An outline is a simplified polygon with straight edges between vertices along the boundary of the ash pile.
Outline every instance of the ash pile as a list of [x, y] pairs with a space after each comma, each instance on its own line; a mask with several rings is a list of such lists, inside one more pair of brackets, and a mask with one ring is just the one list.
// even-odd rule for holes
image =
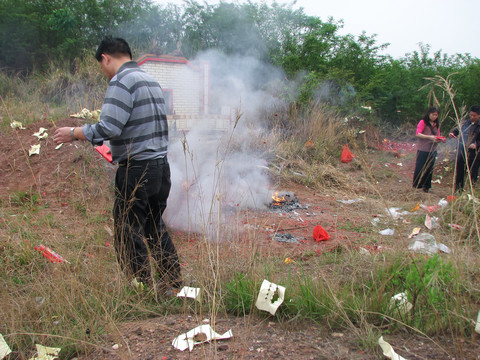
[[276, 192], [272, 196], [272, 200], [268, 206], [270, 210], [277, 211], [282, 211], [286, 212], [293, 211], [297, 209], [308, 209], [308, 205], [304, 206], [299, 203], [298, 199], [293, 192], [281, 191], [283, 192]]

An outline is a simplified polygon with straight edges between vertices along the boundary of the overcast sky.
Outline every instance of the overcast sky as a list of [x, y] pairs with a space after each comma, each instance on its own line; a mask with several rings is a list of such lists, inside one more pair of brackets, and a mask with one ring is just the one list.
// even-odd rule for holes
[[[305, 14], [320, 17], [322, 21], [326, 21], [330, 16], [337, 20], [344, 19], [344, 28], [340, 33], [358, 35], [364, 30], [369, 35], [377, 34], [377, 44], [390, 43], [385, 53], [398, 58], [419, 49], [418, 43], [431, 44], [431, 52], [441, 51], [450, 55], [458, 53], [469, 53], [474, 57], [480, 58], [480, 0], [313, 0], [297, 0], [292, 9], [304, 8]], [[182, 4], [182, 0], [172, 0], [162, 1], [156, 0], [161, 3], [169, 2], [178, 4]], [[292, 4], [293, 1], [277, 0], [281, 4]], [[220, 0], [206, 0], [211, 4], [218, 4]], [[222, 0], [226, 3], [243, 1]], [[272, 0], [266, 0], [266, 4], [271, 4]], [[202, 4], [204, 0], [197, 0]]]
[[[293, 8], [303, 7], [306, 14], [320, 17], [325, 22], [330, 15], [336, 20], [344, 19], [344, 28], [341, 33], [350, 33], [358, 36], [364, 29], [368, 35], [377, 34], [377, 43], [391, 43], [385, 52], [397, 58], [401, 57], [408, 53], [419, 49], [418, 43], [431, 44], [431, 51], [441, 51], [450, 55], [457, 53], [468, 53], [480, 59], [480, 0], [345, 0], [297, 0]], [[285, 1], [277, 1], [281, 3], [292, 3]]]

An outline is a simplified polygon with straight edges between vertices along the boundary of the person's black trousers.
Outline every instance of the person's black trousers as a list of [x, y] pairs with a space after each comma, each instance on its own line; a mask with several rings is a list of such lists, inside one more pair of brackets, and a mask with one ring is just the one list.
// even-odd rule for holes
[[476, 183], [480, 166], [480, 152], [476, 150], [468, 149], [467, 158], [466, 160], [465, 158], [463, 149], [459, 149], [457, 153], [456, 167], [455, 190], [463, 190], [464, 186], [464, 181], [466, 169], [466, 164], [468, 164], [468, 168], [470, 172], [472, 183]]
[[417, 153], [416, 164], [413, 179], [413, 187], [418, 188], [422, 188], [428, 191], [431, 187], [432, 178], [434, 166], [436, 159], [437, 153], [436, 151], [430, 152], [422, 151], [418, 150]]
[[[166, 205], [171, 186], [170, 175], [170, 169], [167, 158], [155, 160], [143, 161], [132, 161], [127, 164], [121, 164], [116, 172], [115, 187], [116, 197], [114, 205], [115, 237], [115, 245], [120, 266], [128, 275], [147, 282], [154, 276], [157, 282], [166, 286], [179, 287], [181, 283], [180, 265], [176, 250], [162, 218]], [[150, 257], [153, 261], [149, 261]]]

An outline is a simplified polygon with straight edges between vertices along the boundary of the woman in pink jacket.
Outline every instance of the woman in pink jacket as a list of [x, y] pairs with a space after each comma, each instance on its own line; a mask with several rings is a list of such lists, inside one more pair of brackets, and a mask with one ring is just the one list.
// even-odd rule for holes
[[437, 154], [437, 144], [445, 139], [440, 136], [440, 128], [438, 119], [439, 111], [437, 107], [430, 107], [423, 118], [418, 123], [416, 131], [417, 143], [417, 151], [416, 164], [413, 179], [413, 188], [422, 188], [424, 192], [430, 192], [433, 170]]

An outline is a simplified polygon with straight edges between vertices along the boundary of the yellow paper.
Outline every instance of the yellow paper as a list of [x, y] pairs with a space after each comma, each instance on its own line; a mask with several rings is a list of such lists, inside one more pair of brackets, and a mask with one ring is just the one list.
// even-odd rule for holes
[[61, 348], [56, 348], [48, 347], [38, 344], [36, 344], [37, 352], [37, 357], [33, 357], [29, 360], [52, 360], [57, 358], [59, 353], [61, 350]]

